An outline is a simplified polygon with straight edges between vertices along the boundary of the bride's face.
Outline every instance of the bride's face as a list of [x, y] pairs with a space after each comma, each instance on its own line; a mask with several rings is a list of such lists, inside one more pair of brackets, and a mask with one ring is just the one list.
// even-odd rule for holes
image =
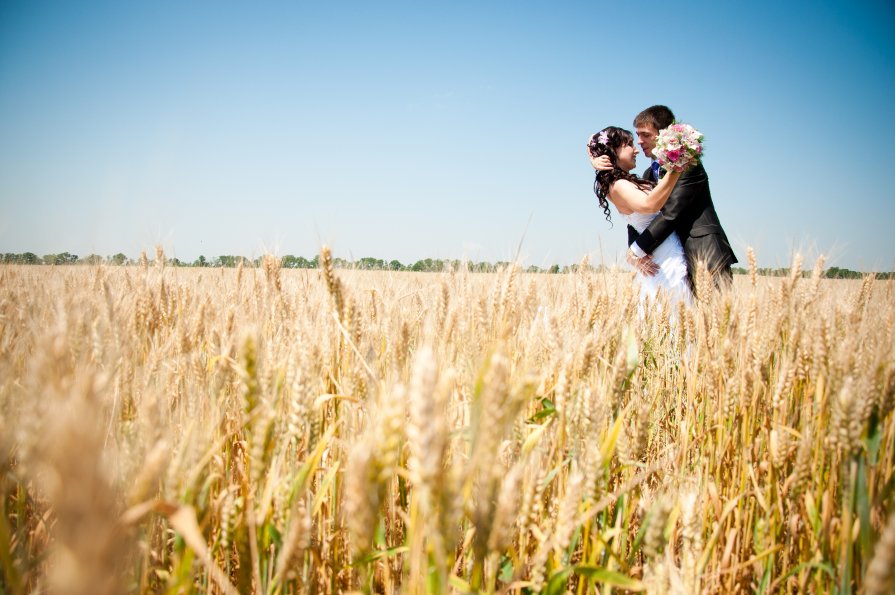
[[636, 164], [636, 157], [639, 152], [632, 142], [631, 142], [621, 147], [616, 151], [618, 158], [618, 166], [625, 171], [629, 171], [635, 168]]

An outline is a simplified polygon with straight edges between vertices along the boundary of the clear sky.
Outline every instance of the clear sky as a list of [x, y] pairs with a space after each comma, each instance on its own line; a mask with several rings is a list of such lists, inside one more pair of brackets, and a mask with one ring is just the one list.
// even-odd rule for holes
[[150, 255], [157, 243], [182, 261], [227, 254], [255, 257], [266, 252], [313, 256], [325, 242], [342, 258], [513, 260], [540, 266], [575, 263], [588, 253], [592, 263], [617, 261], [625, 248], [625, 229], [616, 213], [611, 227], [597, 206], [584, 145], [590, 134], [611, 123], [629, 128], [638, 110], [662, 102], [706, 135], [706, 164], [717, 209], [742, 265], [749, 245], [754, 246], [760, 266], [788, 266], [791, 251], [828, 255], [828, 265], [863, 270], [895, 270], [895, 167], [889, 166], [895, 93], [895, 6], [891, 1], [569, 2], [362, 2], [92, 1], [1, 0], [0, 5], [0, 252]]

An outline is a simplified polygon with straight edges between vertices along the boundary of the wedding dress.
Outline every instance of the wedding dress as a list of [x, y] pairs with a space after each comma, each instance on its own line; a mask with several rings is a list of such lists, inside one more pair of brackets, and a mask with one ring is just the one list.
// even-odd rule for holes
[[[669, 237], [662, 242], [652, 253], [653, 261], [661, 268], [655, 276], [649, 277], [638, 272], [636, 277], [640, 285], [641, 301], [645, 298], [656, 299], [657, 294], [661, 291], [666, 293], [673, 306], [682, 301], [689, 305], [693, 299], [687, 275], [687, 262], [681, 242], [676, 233], [672, 233]], [[645, 214], [633, 213], [622, 216], [638, 233], [642, 233], [659, 213]]]

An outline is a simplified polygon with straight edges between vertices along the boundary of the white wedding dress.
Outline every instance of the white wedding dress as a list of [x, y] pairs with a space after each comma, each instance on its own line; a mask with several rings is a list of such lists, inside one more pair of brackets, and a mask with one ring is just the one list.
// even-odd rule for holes
[[[666, 293], [671, 304], [676, 306], [678, 302], [683, 301], [688, 305], [692, 303], [692, 294], [687, 276], [687, 262], [681, 242], [677, 234], [673, 233], [657, 247], [652, 254], [653, 261], [661, 267], [657, 275], [648, 278], [639, 272], [635, 275], [640, 286], [641, 308], [646, 297], [654, 301], [660, 291]], [[622, 216], [638, 233], [642, 233], [659, 213], [645, 214], [633, 213]]]

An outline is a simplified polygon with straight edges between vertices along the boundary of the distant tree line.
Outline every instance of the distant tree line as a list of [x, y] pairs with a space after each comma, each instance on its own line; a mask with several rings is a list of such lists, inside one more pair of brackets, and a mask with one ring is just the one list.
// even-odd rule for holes
[[[864, 277], [866, 273], [837, 267], [830, 267], [824, 271], [823, 275], [825, 278], [842, 279], [860, 279]], [[790, 274], [790, 268], [763, 268], [759, 267], [757, 270], [758, 275], [774, 277], [788, 277]], [[875, 274], [877, 279], [888, 279], [895, 278], [895, 272], [880, 272]], [[731, 271], [735, 274], [747, 275], [749, 271], [745, 268], [739, 267], [733, 267]], [[812, 275], [813, 271], [801, 271], [801, 277], [806, 278]]]
[[[386, 260], [366, 257], [351, 261], [336, 257], [332, 259], [335, 267], [343, 269], [427, 272], [442, 272], [448, 270], [478, 272], [495, 272], [508, 267], [511, 263], [504, 261], [493, 263], [435, 259], [427, 258], [411, 264], [404, 264], [397, 260]], [[3, 253], [0, 260], [3, 264], [54, 265], [98, 265], [129, 266], [139, 264], [146, 255], [141, 255], [140, 259], [130, 259], [123, 252], [104, 257], [93, 253], [82, 258], [77, 255], [66, 252], [39, 256], [31, 252], [19, 253]], [[222, 255], [210, 258], [201, 255], [191, 263], [175, 258], [165, 258], [165, 265], [175, 267], [233, 268], [239, 266], [260, 267], [262, 258], [250, 259], [244, 256]], [[590, 272], [608, 269], [602, 265], [594, 266], [577, 264], [565, 266], [555, 264], [546, 268], [531, 265], [523, 270], [528, 273], [540, 273], [559, 274], [578, 272], [585, 265]], [[319, 265], [319, 255], [309, 259], [302, 256], [286, 255], [281, 258], [281, 267], [288, 269], [316, 269]], [[824, 272], [826, 278], [851, 279], [861, 279], [865, 273], [837, 267], [831, 267]], [[790, 272], [788, 268], [758, 268], [758, 274], [764, 276], [789, 276]], [[895, 272], [876, 273], [877, 278], [884, 279], [895, 278]], [[733, 267], [734, 274], [748, 274], [748, 270], [741, 267]], [[802, 276], [810, 276], [812, 271], [803, 271]]]
[[[397, 260], [386, 260], [366, 257], [353, 261], [335, 257], [333, 261], [335, 268], [365, 270], [382, 270], [424, 272], [441, 272], [447, 270], [466, 270], [474, 272], [495, 272], [512, 264], [504, 261], [493, 263], [435, 259], [427, 258], [411, 264], [404, 264]], [[94, 253], [82, 258], [77, 255], [68, 253], [39, 255], [29, 252], [19, 254], [7, 253], [0, 255], [0, 263], [12, 264], [76, 265], [80, 264], [95, 265], [133, 266], [140, 263], [140, 259], [131, 259], [121, 253], [104, 257]], [[244, 256], [230, 255], [222, 255], [210, 258], [200, 255], [194, 262], [185, 262], [175, 258], [165, 258], [166, 266], [182, 267], [233, 268], [241, 265], [251, 267], [261, 266], [262, 258], [250, 259]], [[309, 259], [302, 256], [286, 255], [281, 258], [281, 267], [288, 269], [316, 269], [319, 265], [319, 255]], [[524, 271], [534, 273], [565, 273], [577, 271], [580, 265], [563, 266], [553, 265], [545, 269], [535, 266], [529, 266]], [[603, 267], [588, 267], [597, 271]]]

